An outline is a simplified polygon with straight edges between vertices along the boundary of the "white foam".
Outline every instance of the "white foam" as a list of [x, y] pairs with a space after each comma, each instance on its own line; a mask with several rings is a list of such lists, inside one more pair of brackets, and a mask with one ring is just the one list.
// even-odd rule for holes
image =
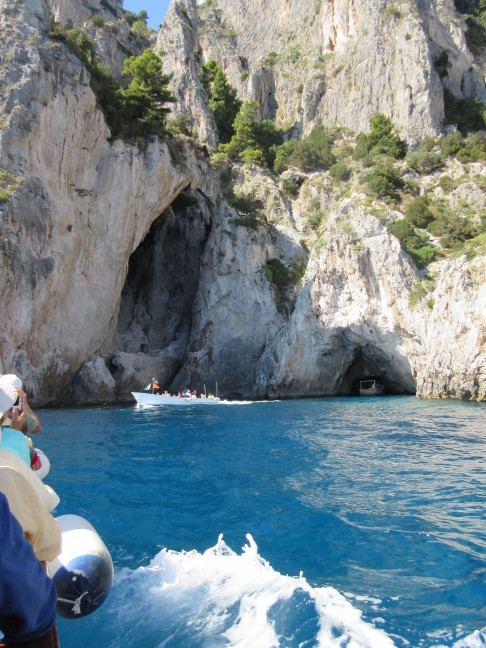
[[[395, 645], [385, 632], [364, 621], [357, 609], [332, 587], [312, 588], [305, 578], [282, 575], [258, 554], [258, 548], [251, 536], [247, 535], [248, 542], [239, 555], [229, 548], [220, 536], [216, 545], [201, 554], [194, 550], [180, 552], [164, 549], [155, 556], [149, 566], [121, 574], [116, 585], [118, 602], [117, 606], [120, 611], [120, 622], [133, 627], [140, 645], [181, 645], [216, 646], [229, 646], [241, 648], [275, 648], [292, 638], [292, 645], [310, 644], [331, 648], [345, 646], [352, 648], [390, 648]], [[134, 596], [134, 592], [142, 592], [139, 602]], [[149, 627], [152, 636], [142, 637]]]
[[478, 630], [466, 637], [453, 644], [453, 648], [483, 648], [486, 644], [486, 626], [482, 630]]

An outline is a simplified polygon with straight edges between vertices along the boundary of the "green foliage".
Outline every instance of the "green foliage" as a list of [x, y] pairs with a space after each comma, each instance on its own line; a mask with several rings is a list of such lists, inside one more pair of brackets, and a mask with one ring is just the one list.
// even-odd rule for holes
[[262, 66], [272, 66], [277, 64], [279, 60], [279, 56], [276, 52], [272, 51], [265, 56], [265, 57], [262, 61]]
[[201, 67], [200, 79], [203, 87], [209, 99], [209, 107], [213, 113], [218, 131], [219, 137], [221, 143], [229, 143], [235, 132], [233, 123], [240, 109], [242, 102], [238, 99], [236, 89], [230, 85], [224, 72], [215, 60], [211, 60]]
[[295, 166], [303, 171], [311, 171], [315, 169], [320, 169], [327, 170], [337, 161], [332, 151], [333, 139], [326, 133], [323, 126], [319, 125], [314, 127], [309, 135], [300, 141], [292, 140], [281, 145], [276, 151], [274, 169], [276, 173], [281, 173], [290, 166]]
[[138, 20], [132, 25], [132, 27], [133, 31], [138, 35], [147, 38], [149, 37], [150, 33], [149, 29], [147, 25], [144, 21]]
[[12, 193], [17, 185], [20, 184], [20, 180], [14, 176], [5, 169], [0, 166], [0, 203], [8, 202]]
[[466, 24], [467, 24], [466, 41], [469, 48], [476, 56], [479, 56], [486, 46], [486, 0], [455, 0], [455, 5], [457, 10], [465, 14]]
[[125, 61], [122, 75], [131, 77], [131, 81], [125, 90], [115, 81], [108, 66], [99, 62], [96, 56], [94, 44], [83, 29], [75, 28], [63, 33], [57, 23], [53, 23], [50, 32], [51, 37], [63, 41], [85, 66], [90, 74], [90, 84], [111, 131], [111, 136], [130, 139], [152, 135], [165, 136], [166, 115], [171, 111], [166, 104], [175, 101], [168, 87], [170, 76], [162, 73], [162, 60], [152, 49], [148, 49], [139, 57], [132, 56]]
[[323, 220], [325, 215], [323, 211], [320, 209], [316, 209], [318, 210], [313, 211], [309, 217], [308, 219], [308, 223], [312, 230], [316, 231], [320, 226]]
[[[289, 153], [285, 145], [281, 145], [283, 146], [278, 147], [276, 151], [275, 158], [273, 167], [276, 174], [280, 174], [284, 172], [288, 167], [289, 157]], [[296, 140], [291, 140], [294, 142]]]
[[153, 134], [161, 136], [165, 134], [166, 118], [171, 109], [167, 107], [167, 103], [175, 101], [168, 86], [171, 76], [162, 72], [162, 62], [159, 55], [148, 47], [139, 57], [133, 56], [125, 60], [122, 75], [132, 77], [129, 85], [123, 92], [123, 103], [130, 127], [130, 134], [143, 136]]
[[452, 177], [448, 175], [442, 175], [439, 181], [439, 185], [444, 192], [444, 193], [448, 194], [453, 190], [454, 186], [454, 181]]
[[218, 130], [219, 136], [221, 142], [229, 142], [234, 132], [232, 124], [241, 106], [241, 102], [238, 98], [236, 89], [231, 86], [228, 82], [225, 74], [222, 69], [218, 69], [212, 87], [212, 94], [209, 106], [213, 113]]
[[422, 236], [418, 235], [410, 223], [405, 220], [398, 220], [390, 227], [390, 231], [399, 239], [403, 249], [411, 256], [418, 268], [423, 268], [437, 257], [437, 249], [426, 243], [426, 239]]
[[190, 124], [189, 116], [185, 115], [179, 115], [172, 120], [167, 121], [166, 128], [167, 132], [174, 135], [177, 134], [182, 134], [192, 138], [193, 134], [193, 130]]
[[426, 136], [419, 145], [417, 152], [409, 152], [406, 157], [408, 168], [412, 171], [422, 174], [429, 174], [433, 171], [443, 166], [443, 160], [442, 156], [438, 151], [434, 150], [436, 147], [436, 142], [432, 137]]
[[452, 156], [465, 163], [486, 160], [486, 133], [482, 132], [469, 134], [465, 139], [460, 133], [450, 134], [442, 138], [440, 142], [440, 148], [442, 153], [445, 157]]
[[225, 153], [232, 159], [242, 159], [248, 163], [254, 163], [263, 166], [273, 166], [276, 148], [283, 140], [283, 132], [270, 120], [257, 120], [257, 114], [259, 107], [258, 103], [252, 100], [244, 103], [236, 116], [233, 124], [234, 134], [229, 143], [219, 145], [219, 151]]
[[260, 199], [256, 198], [253, 192], [246, 194], [242, 192], [234, 192], [229, 180], [225, 194], [226, 198], [229, 204], [240, 214], [241, 218], [236, 221], [236, 225], [242, 225], [248, 228], [256, 230], [265, 223], [264, 208], [264, 204]]
[[299, 184], [295, 181], [291, 179], [283, 179], [281, 184], [282, 188], [282, 192], [286, 195], [297, 196], [299, 192]]
[[376, 165], [367, 175], [366, 179], [370, 192], [378, 197], [382, 198], [389, 197], [395, 199], [399, 197], [398, 191], [403, 188], [404, 184], [399, 170], [394, 167], [391, 163], [385, 163]]
[[96, 14], [91, 17], [92, 22], [95, 26], [100, 28], [104, 26], [105, 21], [103, 16], [100, 14]]
[[458, 250], [463, 248], [466, 241], [476, 236], [480, 233], [480, 227], [469, 219], [452, 210], [445, 202], [437, 201], [430, 209], [434, 215], [434, 220], [430, 222], [427, 228], [432, 234], [440, 238], [441, 245], [447, 249], [454, 250]]
[[264, 266], [264, 271], [267, 278], [277, 289], [283, 288], [291, 282], [292, 272], [278, 259], [269, 259]]
[[402, 219], [397, 221], [390, 227], [390, 231], [400, 240], [403, 248], [407, 251], [421, 247], [423, 240], [416, 233], [412, 225], [405, 220]]
[[444, 90], [444, 111], [445, 113], [444, 124], [455, 125], [463, 135], [471, 132], [480, 131], [486, 129], [486, 108], [479, 99], [468, 97], [460, 99], [455, 97], [446, 87]]
[[220, 68], [215, 60], [212, 59], [202, 66], [200, 71], [199, 78], [208, 98], [210, 98], [211, 94], [211, 88], [215, 78], [217, 72]]
[[279, 259], [274, 258], [267, 261], [263, 266], [263, 270], [268, 280], [274, 288], [277, 296], [277, 310], [281, 313], [285, 314], [288, 312], [289, 292], [293, 285], [299, 281], [305, 272], [305, 263], [298, 264], [295, 267], [289, 268], [282, 263]]
[[429, 208], [430, 200], [427, 195], [422, 195], [415, 198], [413, 202], [410, 203], [406, 209], [405, 214], [406, 220], [413, 225], [420, 228], [426, 228], [428, 224], [434, 220], [434, 217]]
[[437, 248], [431, 245], [427, 244], [417, 249], [410, 250], [409, 254], [413, 259], [418, 268], [424, 269], [429, 263], [431, 263], [437, 259], [438, 253]]
[[409, 306], [414, 309], [420, 301], [427, 295], [427, 291], [422, 281], [418, 280], [410, 291], [409, 294]]
[[368, 135], [361, 133], [356, 137], [356, 145], [353, 154], [354, 159], [362, 160], [369, 156], [387, 155], [395, 159], [400, 159], [404, 157], [405, 153], [405, 144], [398, 135], [394, 133], [394, 127], [392, 121], [382, 113], [378, 113], [370, 119], [370, 131]]
[[351, 170], [344, 162], [339, 162], [334, 164], [330, 167], [329, 172], [330, 176], [334, 179], [341, 182], [345, 182], [350, 179], [351, 175]]
[[138, 18], [137, 14], [127, 10], [123, 10], [123, 19], [131, 26], [136, 22]]

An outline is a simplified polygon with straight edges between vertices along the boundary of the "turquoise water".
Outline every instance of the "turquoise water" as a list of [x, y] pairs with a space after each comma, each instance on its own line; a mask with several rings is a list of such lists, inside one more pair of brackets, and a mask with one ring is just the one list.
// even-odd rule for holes
[[377, 399], [341, 398], [225, 405], [207, 408], [138, 409], [134, 407], [45, 410], [40, 413], [44, 431], [34, 441], [51, 459], [51, 471], [46, 480], [59, 494], [62, 502], [54, 514], [75, 513], [91, 521], [109, 549], [115, 566], [115, 582], [109, 597], [96, 613], [81, 620], [58, 619], [61, 647], [184, 647], [242, 646], [247, 648], [333, 646], [378, 648], [392, 646], [473, 648], [486, 645], [486, 406], [449, 401], [421, 401], [412, 397], [386, 397]]

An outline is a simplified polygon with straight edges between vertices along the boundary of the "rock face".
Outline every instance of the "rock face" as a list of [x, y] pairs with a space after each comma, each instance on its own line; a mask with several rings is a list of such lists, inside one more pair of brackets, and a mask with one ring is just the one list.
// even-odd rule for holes
[[[266, 222], [254, 227], [225, 201], [219, 176], [189, 139], [149, 140], [141, 146], [113, 140], [89, 84], [89, 73], [63, 43], [48, 38], [51, 21], [86, 27], [116, 78], [120, 76], [128, 27], [121, 25], [123, 1], [0, 0], [1, 60], [9, 62], [0, 69], [0, 168], [14, 178], [10, 199], [0, 203], [1, 251], [0, 370], [21, 375], [34, 404], [117, 402], [130, 399], [130, 391], [142, 388], [154, 375], [165, 388], [219, 389], [225, 397], [268, 398], [355, 393], [360, 377], [380, 376], [389, 392], [486, 400], [486, 265], [484, 257], [445, 259], [428, 268], [436, 279], [414, 306], [409, 296], [424, 277], [385, 226], [375, 205], [368, 205], [357, 187], [344, 198], [325, 173], [302, 176], [298, 196], [285, 196], [278, 178], [256, 167], [233, 169], [234, 187], [263, 201]], [[389, 115], [410, 143], [439, 129], [443, 115], [443, 84], [460, 94], [485, 99], [484, 75], [465, 47], [464, 26], [451, 1], [415, 3], [412, 11], [397, 15], [383, 2], [269, 0], [204, 2], [199, 8], [194, 0], [173, 1], [157, 38], [177, 101], [173, 115], [186, 115], [201, 140], [212, 148], [217, 142], [215, 126], [198, 78], [199, 63], [216, 57], [243, 98], [257, 98], [262, 116], [285, 122], [296, 134], [320, 123], [366, 131], [370, 117], [379, 110]], [[305, 214], [312, 199], [328, 214], [318, 234], [309, 229]], [[295, 274], [283, 287], [269, 281], [268, 262], [277, 262]], [[441, 80], [434, 63], [445, 49], [448, 53], [448, 74]], [[484, 165], [456, 170], [456, 175], [485, 176]], [[90, 18], [102, 14], [108, 24], [96, 30]], [[474, 200], [485, 200], [476, 184], [469, 189]], [[139, 54], [151, 39], [130, 44]], [[394, 220], [402, 216], [389, 208], [386, 218]], [[466, 188], [456, 189], [458, 206]]]

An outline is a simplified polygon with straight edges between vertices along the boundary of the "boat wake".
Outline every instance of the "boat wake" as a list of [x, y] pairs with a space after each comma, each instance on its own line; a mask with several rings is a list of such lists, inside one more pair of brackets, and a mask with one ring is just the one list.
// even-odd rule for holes
[[[134, 570], [124, 569], [118, 572], [109, 598], [104, 608], [90, 618], [90, 625], [82, 631], [91, 634], [92, 645], [116, 648], [122, 645], [155, 648], [213, 648], [221, 646], [239, 648], [306, 648], [311, 646], [325, 648], [410, 648], [410, 642], [396, 635], [391, 636], [376, 625], [386, 624], [380, 613], [380, 599], [373, 600], [377, 616], [370, 622], [363, 619], [361, 611], [355, 607], [361, 599], [350, 594], [345, 597], [332, 587], [312, 587], [302, 575], [294, 577], [281, 574], [259, 555], [257, 546], [251, 536], [247, 535], [248, 542], [238, 555], [219, 537], [217, 544], [204, 552], [162, 549], [148, 565]], [[456, 632], [448, 630], [427, 635], [420, 643], [421, 648], [483, 648], [486, 644], [486, 627], [458, 641]]]
[[[260, 555], [251, 535], [247, 535], [248, 543], [239, 555], [230, 549], [220, 536], [216, 545], [201, 554], [196, 551], [180, 552], [164, 549], [146, 566], [133, 571], [123, 570], [116, 579], [110, 607], [118, 617], [111, 625], [110, 646], [129, 645], [198, 647], [233, 646], [244, 648], [264, 648], [310, 646], [369, 648], [390, 648], [395, 645], [385, 632], [364, 621], [360, 612], [333, 587], [312, 588], [302, 575], [298, 577], [285, 576], [274, 570]], [[115, 639], [112, 628], [118, 628], [121, 634]]]

